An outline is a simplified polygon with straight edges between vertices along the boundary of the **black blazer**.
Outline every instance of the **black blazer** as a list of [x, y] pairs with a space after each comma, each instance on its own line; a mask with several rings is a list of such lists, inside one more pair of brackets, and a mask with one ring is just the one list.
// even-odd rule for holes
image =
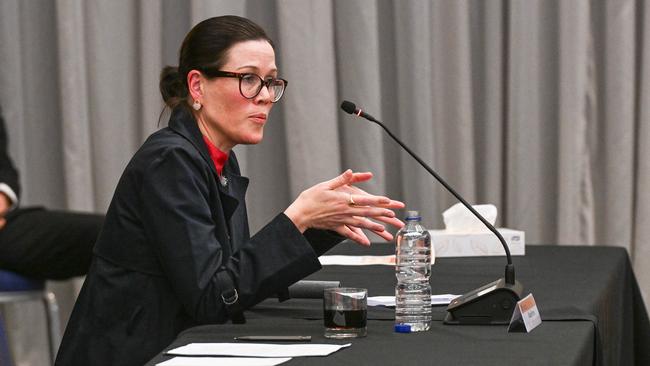
[[172, 113], [169, 126], [151, 135], [131, 160], [121, 178], [106, 216], [106, 221], [94, 250], [95, 257], [68, 324], [55, 365], [142, 365], [172, 342], [179, 332], [191, 326], [209, 323], [225, 323], [228, 319], [228, 313], [221, 295], [228, 288], [223, 279], [234, 282], [241, 307], [248, 308], [321, 268], [317, 257], [340, 241], [341, 237], [325, 231], [311, 230], [302, 235], [282, 212], [250, 239], [244, 198], [249, 179], [241, 176], [235, 155], [232, 151], [223, 173], [229, 183], [222, 187], [194, 117], [182, 107]]
[[8, 154], [8, 141], [1, 109], [0, 112], [0, 183], [5, 183], [12, 189], [17, 196], [19, 196], [20, 192], [19, 180], [18, 173], [13, 164]]

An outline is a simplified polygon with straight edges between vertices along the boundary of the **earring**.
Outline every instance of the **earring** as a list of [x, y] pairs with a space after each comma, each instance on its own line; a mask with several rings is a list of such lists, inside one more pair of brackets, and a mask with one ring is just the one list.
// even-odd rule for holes
[[195, 100], [192, 105], [192, 108], [196, 111], [200, 110], [202, 108], [202, 104], [197, 100]]

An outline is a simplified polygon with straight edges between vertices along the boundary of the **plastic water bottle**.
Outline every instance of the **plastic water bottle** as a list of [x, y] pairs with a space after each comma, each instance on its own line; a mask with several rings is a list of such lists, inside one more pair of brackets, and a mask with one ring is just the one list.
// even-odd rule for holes
[[430, 330], [431, 324], [431, 287], [429, 281], [431, 270], [431, 257], [432, 251], [430, 234], [421, 224], [421, 218], [418, 211], [407, 211], [406, 224], [396, 235], [396, 271], [397, 283], [395, 291], [396, 304], [395, 323], [397, 332], [409, 327], [411, 332]]

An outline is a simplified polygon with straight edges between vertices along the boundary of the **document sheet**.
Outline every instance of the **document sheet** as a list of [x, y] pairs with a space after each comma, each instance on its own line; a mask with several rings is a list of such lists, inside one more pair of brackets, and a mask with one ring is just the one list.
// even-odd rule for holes
[[342, 345], [330, 344], [279, 344], [257, 343], [193, 343], [170, 350], [166, 353], [170, 355], [189, 356], [229, 356], [252, 357], [290, 357], [313, 356], [326, 356], [343, 348], [348, 347], [352, 344], [350, 343]]
[[291, 358], [262, 358], [240, 357], [175, 357], [171, 359], [158, 364], [155, 366], [212, 366], [216, 365], [223, 366], [274, 366], [291, 360]]
[[322, 266], [329, 265], [340, 265], [353, 266], [376, 265], [386, 265], [395, 266], [395, 255], [375, 256], [360, 256], [338, 255], [326, 255], [318, 257]]
[[[393, 296], [373, 296], [367, 298], [367, 306], [381, 306], [394, 307], [396, 306], [395, 297]], [[431, 305], [448, 305], [452, 300], [461, 295], [446, 294], [441, 295], [431, 295]]]

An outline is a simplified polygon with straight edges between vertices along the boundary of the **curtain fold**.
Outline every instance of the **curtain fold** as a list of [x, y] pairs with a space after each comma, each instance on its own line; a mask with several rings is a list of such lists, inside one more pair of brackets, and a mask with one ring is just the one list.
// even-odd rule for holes
[[59, 93], [60, 105], [65, 106], [61, 112], [61, 126], [63, 154], [63, 174], [71, 183], [66, 190], [66, 206], [71, 209], [78, 210], [95, 210], [95, 200], [94, 177], [92, 173], [92, 157], [89, 151], [91, 136], [90, 123], [89, 78], [86, 57], [87, 52], [86, 48], [87, 40], [84, 21], [84, 1], [57, 1], [56, 14], [57, 24], [56, 31], [58, 46], [59, 84], [60, 90], [65, 92]]
[[602, 137], [599, 143], [597, 156], [599, 167], [595, 181], [601, 191], [603, 199], [598, 200], [595, 211], [600, 222], [596, 236], [608, 244], [617, 245], [630, 249], [631, 245], [633, 194], [634, 107], [636, 78], [635, 72], [636, 22], [635, 10], [636, 0], [603, 3], [604, 33], [601, 48], [604, 52], [601, 62], [601, 66], [604, 87], [601, 94], [603, 99], [600, 104], [602, 113], [599, 123], [601, 129], [598, 135]]
[[[521, 228], [525, 227], [527, 241], [538, 240], [550, 242], [556, 230], [553, 218], [555, 211], [553, 201], [546, 201], [546, 188], [553, 189], [553, 178], [544, 172], [547, 168], [551, 169], [551, 162], [557, 160], [552, 156], [557, 153], [554, 145], [547, 149], [543, 144], [543, 139], [555, 140], [555, 124], [557, 119], [552, 110], [545, 108], [544, 102], [553, 95], [554, 89], [541, 87], [546, 83], [551, 83], [554, 72], [552, 60], [546, 54], [543, 41], [547, 40], [556, 28], [552, 22], [555, 18], [546, 14], [551, 11], [552, 4], [536, 2], [528, 3], [515, 1], [508, 3], [508, 54], [507, 97], [506, 133], [503, 141], [506, 145], [506, 181], [505, 224], [511, 227]], [[549, 18], [549, 23], [541, 21]], [[544, 114], [551, 112], [550, 117]]]
[[[412, 146], [414, 151], [433, 167], [437, 165], [437, 148], [434, 124], [439, 123], [433, 119], [434, 92], [433, 87], [432, 53], [433, 41], [431, 18], [436, 15], [432, 12], [433, 3], [425, 2], [409, 2], [407, 6], [395, 6], [394, 13], [395, 21], [394, 25], [396, 61], [395, 67], [396, 77], [396, 97], [393, 102], [397, 107], [397, 126], [393, 132], [407, 145]], [[407, 209], [417, 209], [423, 217], [434, 218], [439, 214], [441, 206], [439, 200], [441, 193], [439, 186], [418, 164], [414, 159], [398, 149], [399, 162], [397, 166], [392, 167], [393, 174], [399, 174], [402, 192], [401, 198], [407, 205]]]
[[[432, 86], [432, 116], [436, 169], [471, 203], [477, 203], [476, 188], [476, 165], [474, 151], [471, 147], [475, 146], [474, 139], [474, 124], [472, 110], [473, 103], [472, 84], [472, 75], [469, 1], [456, 1], [454, 2], [433, 2], [431, 10], [430, 32], [432, 36], [429, 64], [432, 70], [430, 82]], [[437, 212], [452, 204], [456, 200], [445, 192], [441, 191]]]
[[[528, 244], [544, 243], [622, 246], [628, 250], [645, 299], [650, 299], [650, 178], [650, 63], [650, 7], [640, 0], [601, 1], [593, 0], [493, 1], [285, 0], [271, 1], [249, 0], [145, 0], [137, 2], [92, 0], [21, 1], [3, 0], [0, 4], [0, 101], [10, 137], [10, 151], [21, 172], [24, 192], [22, 203], [104, 213], [126, 163], [148, 135], [167, 123], [158, 89], [158, 76], [163, 65], [177, 65], [180, 42], [193, 25], [208, 17], [226, 14], [244, 15], [259, 23], [275, 41], [279, 74], [289, 80], [287, 94], [271, 113], [262, 144], [236, 147], [243, 174], [252, 178], [247, 197], [252, 232], [287, 207], [301, 191], [318, 182], [330, 179], [348, 168], [374, 172], [375, 178], [361, 188], [405, 201], [409, 209], [419, 209], [429, 228], [443, 228], [441, 213], [456, 201], [376, 125], [342, 112], [338, 105], [347, 98], [382, 121], [472, 203], [494, 203], [499, 209], [498, 225], [524, 230]], [[67, 282], [55, 284], [66, 321], [77, 289]], [[37, 326], [24, 334], [18, 329], [26, 320], [9, 308], [5, 317], [22, 340], [42, 336]], [[20, 343], [16, 351], [30, 364], [43, 364], [45, 348], [32, 350]], [[27, 315], [41, 311], [34, 306]]]
[[632, 245], [630, 252], [634, 270], [644, 294], [646, 306], [650, 306], [650, 266], [648, 260], [650, 256], [650, 226], [647, 222], [650, 218], [650, 167], [650, 119], [650, 69], [644, 65], [650, 65], [650, 6], [644, 5], [638, 9], [640, 24], [639, 46], [637, 63], [638, 79], [638, 96], [636, 100], [636, 108], [637, 114], [635, 130], [637, 135], [635, 143], [636, 152], [635, 156], [634, 201], [634, 219], [632, 223], [634, 231]]
[[592, 43], [590, 28], [590, 13], [588, 1], [577, 1], [572, 4], [560, 1], [558, 9], [560, 33], [567, 36], [559, 37], [558, 70], [557, 78], [559, 88], [557, 98], [559, 104], [557, 132], [558, 136], [557, 146], [558, 150], [557, 161], [558, 171], [556, 182], [558, 193], [558, 201], [566, 204], [557, 205], [557, 237], [559, 242], [580, 244], [593, 243], [594, 217], [590, 214], [593, 210], [593, 192], [590, 184], [591, 172], [588, 148], [588, 132], [595, 126], [593, 118], [595, 115], [591, 109], [594, 104], [593, 97], [595, 84], [594, 80]]
[[136, 123], [140, 127], [136, 138], [139, 143], [156, 130], [157, 122], [164, 105], [159, 92], [159, 81], [160, 71], [164, 65], [163, 56], [163, 8], [158, 0], [142, 0], [136, 10], [137, 14], [137, 24], [141, 24], [136, 31], [138, 33], [137, 44], [138, 69], [136, 71], [138, 82], [136, 86], [138, 93], [137, 103], [141, 109]]
[[277, 2], [279, 43], [283, 46], [279, 52], [283, 61], [282, 68], [283, 74], [290, 78], [291, 95], [283, 101], [285, 124], [285, 142], [287, 150], [288, 170], [289, 175], [287, 179], [291, 195], [295, 196], [313, 184], [329, 179], [341, 172], [340, 137], [337, 122], [338, 111], [336, 95], [337, 85], [335, 64], [334, 43], [333, 10], [331, 1], [312, 1], [290, 0]]
[[507, 59], [505, 42], [507, 34], [505, 12], [506, 8], [503, 2], [488, 2], [470, 3], [468, 10], [470, 14], [469, 25], [470, 29], [469, 46], [471, 64], [470, 73], [471, 81], [470, 90], [472, 103], [469, 107], [473, 124], [473, 148], [468, 150], [474, 154], [476, 180], [481, 183], [475, 184], [476, 202], [483, 203], [494, 203], [501, 211], [497, 224], [502, 224], [505, 211], [504, 190], [505, 162], [504, 125], [506, 93], [504, 81], [504, 63]]
[[[358, 103], [363, 102], [363, 108], [376, 118], [382, 120], [381, 107], [382, 103], [381, 90], [392, 87], [391, 81], [384, 78], [380, 70], [381, 53], [378, 32], [380, 25], [377, 16], [377, 4], [372, 1], [357, 2], [343, 1], [334, 1], [334, 15], [335, 49], [346, 50], [346, 54], [336, 53], [336, 79], [338, 83], [333, 107], [338, 108], [343, 99]], [[356, 171], [372, 171], [376, 177], [363, 188], [373, 192], [386, 192], [386, 182], [382, 179], [386, 174], [385, 164], [382, 159], [372, 158], [384, 156], [382, 137], [384, 133], [379, 126], [336, 109], [338, 113], [339, 129], [341, 135], [340, 148], [343, 169], [350, 168]]]

